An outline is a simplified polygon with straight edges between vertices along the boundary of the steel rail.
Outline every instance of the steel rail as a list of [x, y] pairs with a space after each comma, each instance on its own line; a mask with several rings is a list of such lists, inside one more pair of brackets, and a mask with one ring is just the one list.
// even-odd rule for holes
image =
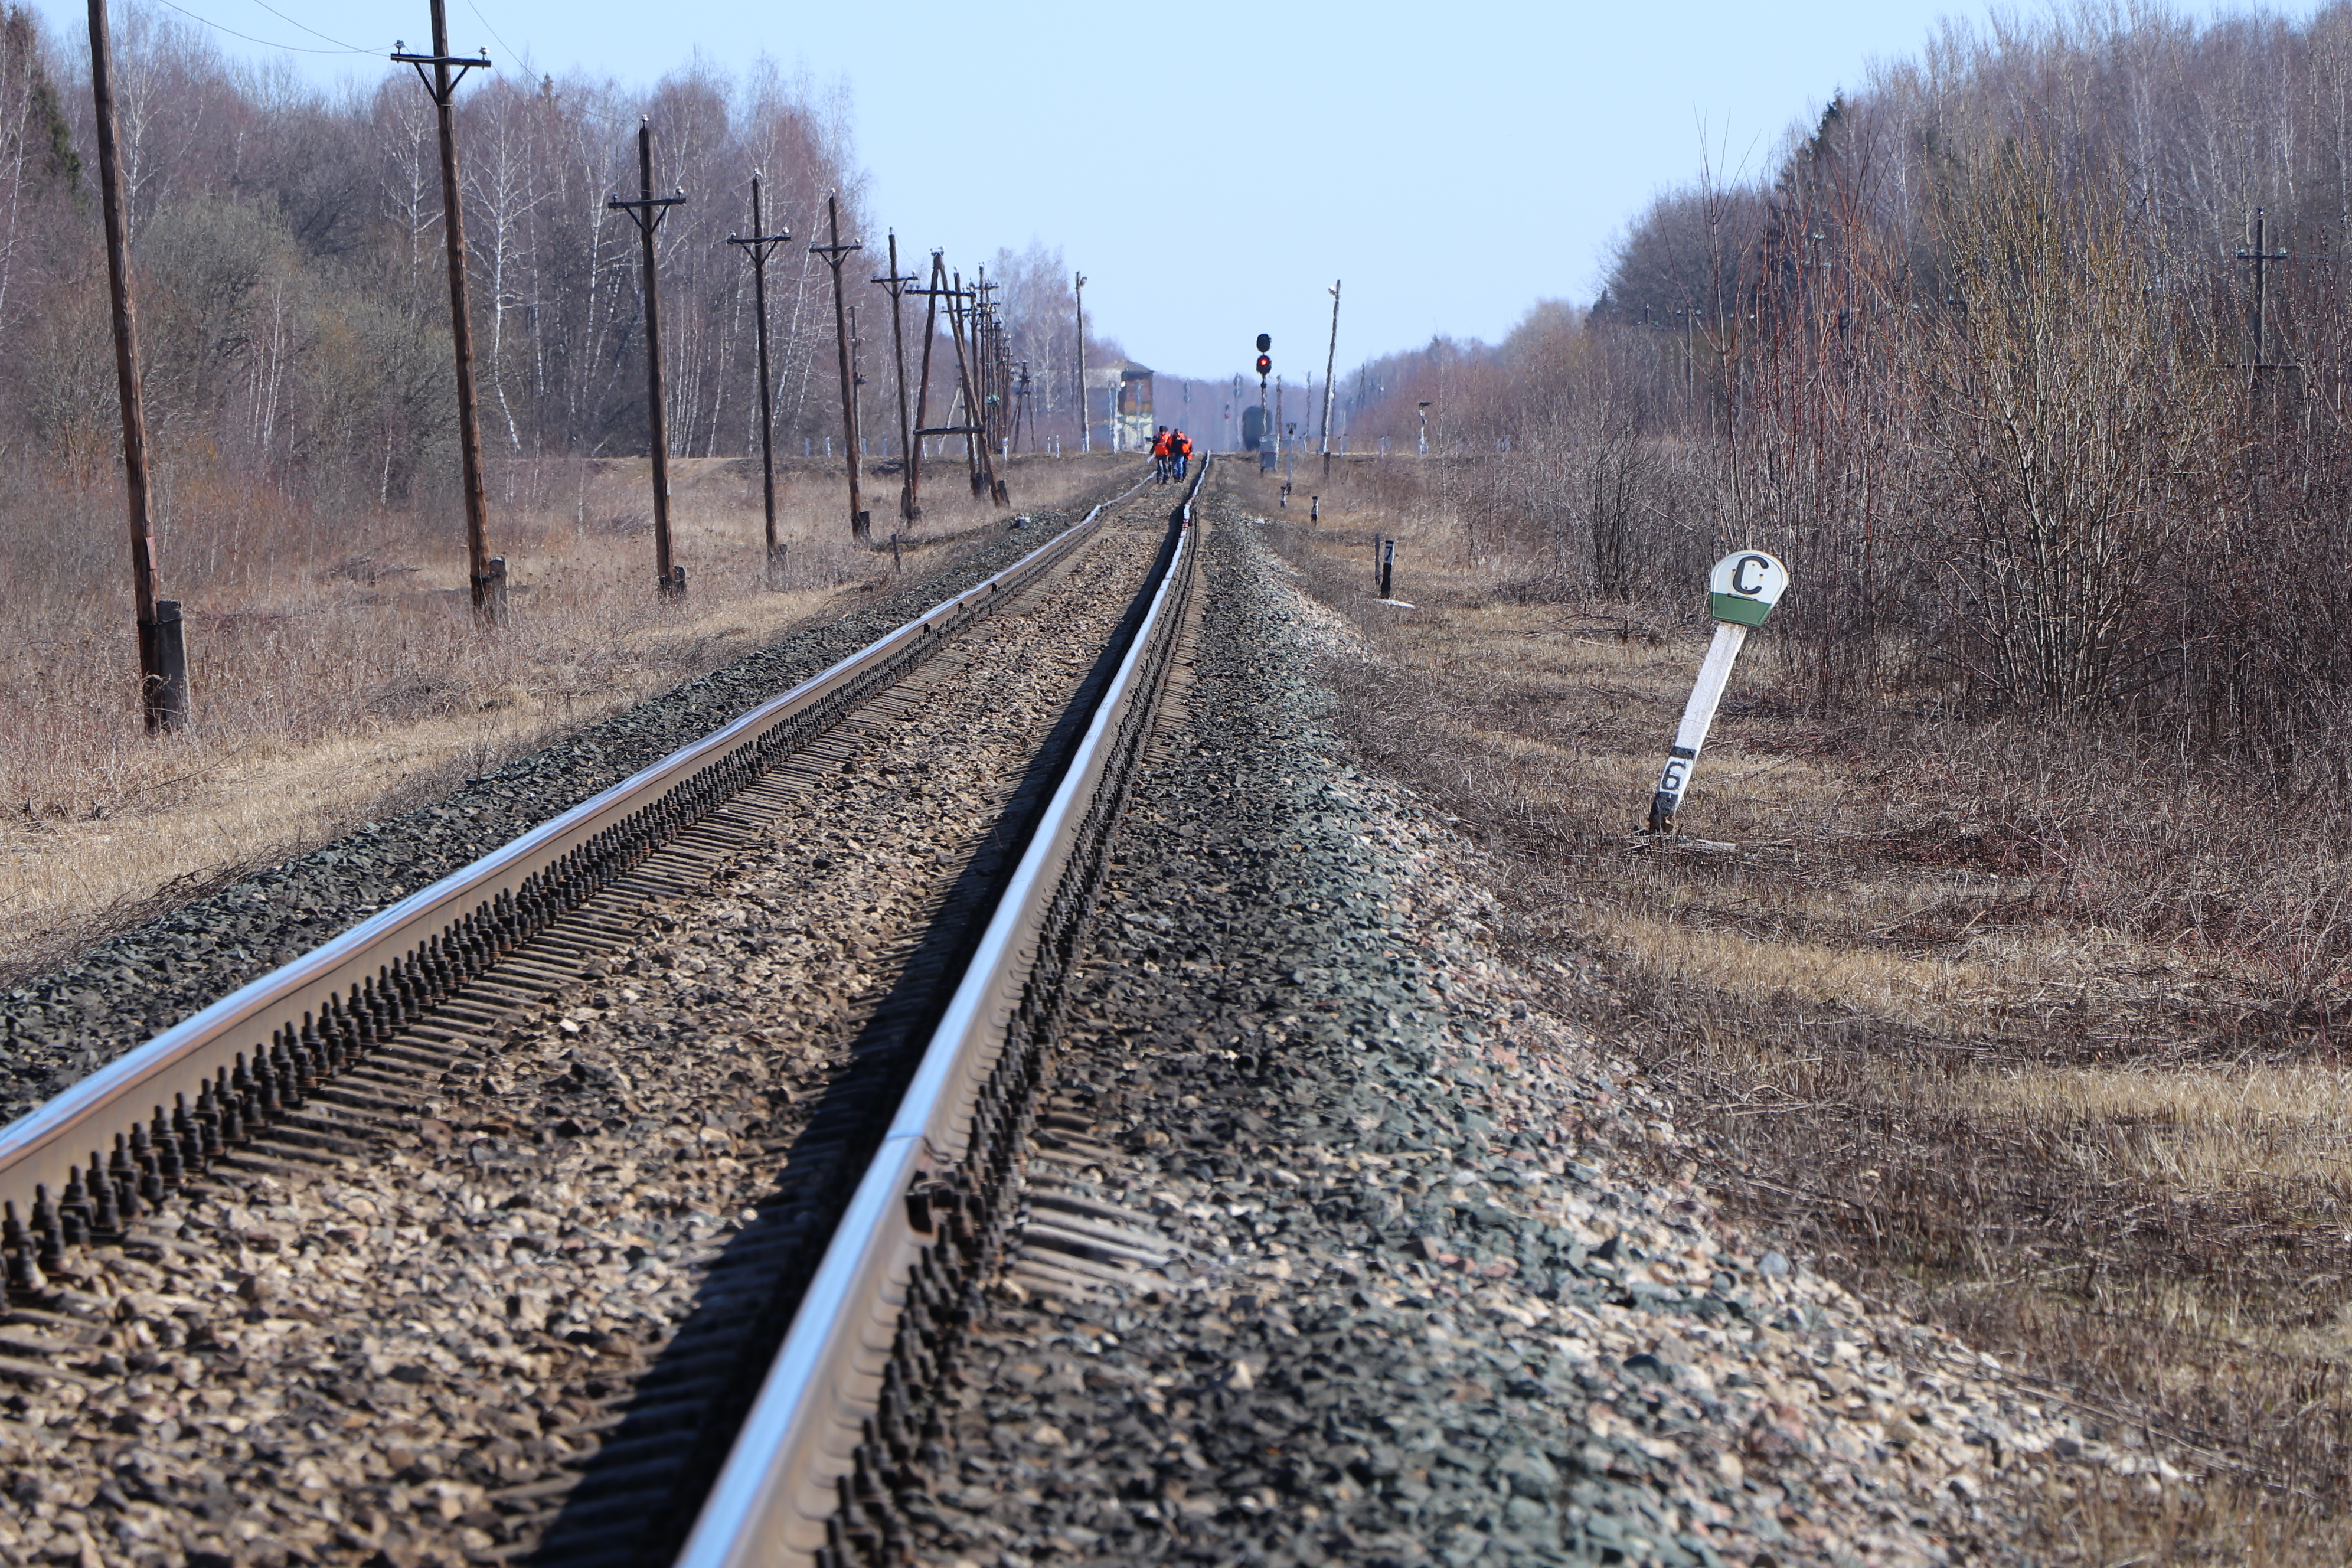
[[[0, 1131], [0, 1197], [35, 1214], [37, 1194], [59, 1194], [120, 1135], [131, 1133], [152, 1107], [160, 1127], [174, 1126], [182, 1095], [196, 1101], [249, 1052], [256, 1061], [304, 1058], [323, 1034], [340, 1026], [362, 1053], [386, 1013], [394, 1026], [474, 973], [486, 972], [525, 936], [624, 874], [654, 848], [719, 806], [769, 763], [789, 754], [1096, 536], [1105, 513], [1141, 490], [1148, 479], [1091, 510], [1084, 520], [999, 573], [941, 603], [810, 679], [219, 1000], [79, 1081]], [[314, 1048], [323, 1069], [339, 1058], [331, 1040]]]
[[[1197, 552], [1191, 512], [1209, 468], [1205, 460], [1171, 519], [1171, 546], [1150, 605], [1005, 886], [882, 1140], [842, 1216], [677, 1563], [683, 1568], [852, 1562], [843, 1536], [866, 1528], [858, 1512], [868, 1480], [860, 1452], [877, 1446], [875, 1417], [906, 1384], [898, 1367], [917, 1352], [908, 1332], [909, 1301], [950, 1270], [964, 1279], [1002, 1238], [1001, 1219], [983, 1222], [976, 1211], [1008, 1186], [1031, 1114], [1026, 1089], [1007, 1093], [1008, 1076], [1034, 1086], [1044, 1045], [1135, 759], [1141, 752], [1191, 590]], [[903, 1455], [915, 1441], [907, 1434], [891, 1443]]]

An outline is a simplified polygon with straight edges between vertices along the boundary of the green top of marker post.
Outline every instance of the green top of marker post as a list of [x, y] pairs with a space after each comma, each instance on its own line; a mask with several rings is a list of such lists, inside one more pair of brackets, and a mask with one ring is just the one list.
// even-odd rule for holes
[[1709, 609], [1713, 619], [1755, 627], [1762, 626], [1789, 584], [1790, 575], [1783, 563], [1771, 554], [1745, 550], [1725, 557], [1711, 570], [1709, 584]]

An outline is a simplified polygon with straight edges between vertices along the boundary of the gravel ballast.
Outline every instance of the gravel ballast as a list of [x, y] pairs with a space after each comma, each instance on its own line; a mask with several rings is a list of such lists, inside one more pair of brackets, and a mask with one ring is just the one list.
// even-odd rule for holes
[[713, 730], [1019, 559], [1087, 515], [1080, 507], [1028, 513], [1032, 525], [960, 549], [950, 567], [877, 595], [834, 621], [812, 626], [466, 783], [446, 797], [252, 875], [103, 942], [72, 964], [0, 992], [0, 1123], [15, 1119], [87, 1073], [259, 975]]
[[[653, 900], [594, 974], [470, 1037], [476, 1059], [446, 1079], [417, 1084], [413, 1115], [386, 1123], [369, 1153], [307, 1170], [284, 1159], [227, 1163], [117, 1248], [83, 1250], [63, 1277], [86, 1342], [46, 1352], [64, 1380], [31, 1383], [0, 1415], [0, 1559], [254, 1565], [337, 1561], [412, 1568], [539, 1553], [535, 1561], [593, 1560], [615, 1544], [664, 1563], [698, 1447], [723, 1454], [727, 1429], [675, 1412], [688, 1385], [755, 1389], [761, 1364], [671, 1375], [730, 1344], [721, 1329], [802, 1254], [813, 1254], [856, 1171], [818, 1124], [870, 1076], [878, 1014], [973, 858], [999, 854], [1008, 798], [1144, 581], [1165, 529], [1155, 500], [1106, 521], [1106, 534], [811, 749], [827, 766], [704, 896]], [[681, 1466], [675, 1492], [644, 1489], [648, 1458]], [[648, 1406], [674, 1412], [646, 1433]], [[619, 1495], [625, 1517], [594, 1514]]]
[[[1602, 978], [1561, 965], [1540, 976], [1515, 970], [1484, 939], [1492, 907], [1468, 849], [1400, 786], [1352, 770], [1318, 727], [1310, 658], [1345, 645], [1335, 618], [1289, 589], [1245, 513], [1212, 499], [1205, 609], [1189, 708], [1139, 784], [1095, 921], [1040, 1142], [1065, 1190], [1148, 1224], [1188, 1256], [1123, 1288], [1045, 1289], [1016, 1268], [975, 1327], [951, 1451], [922, 1526], [922, 1558], [932, 1564], [1348, 1563], [1908, 1563], [2006, 1559], [2017, 1542], [2000, 1500], [2011, 1486], [2064, 1488], [2070, 1467], [2099, 1464], [2159, 1487], [2179, 1473], [2097, 1435], [1947, 1335], [1865, 1309], [1833, 1282], [1727, 1225], [1686, 1173], [1667, 1097], [1544, 1002]], [[1070, 1149], [1118, 1149], [1074, 1176]]]

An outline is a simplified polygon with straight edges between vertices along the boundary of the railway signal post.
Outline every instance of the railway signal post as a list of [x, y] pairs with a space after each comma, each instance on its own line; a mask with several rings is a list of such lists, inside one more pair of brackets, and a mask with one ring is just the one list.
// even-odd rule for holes
[[1738, 655], [1750, 629], [1762, 625], [1790, 584], [1786, 565], [1767, 552], [1736, 552], [1718, 562], [1710, 574], [1709, 610], [1716, 622], [1715, 634], [1681, 719], [1674, 742], [1654, 794], [1647, 828], [1653, 835], [1672, 835], [1676, 815]]
[[1270, 334], [1262, 332], [1255, 337], [1257, 353], [1254, 367], [1260, 382], [1260, 393], [1257, 409], [1257, 447], [1260, 472], [1272, 472], [1275, 465], [1274, 434], [1267, 409], [1267, 379], [1271, 372]]

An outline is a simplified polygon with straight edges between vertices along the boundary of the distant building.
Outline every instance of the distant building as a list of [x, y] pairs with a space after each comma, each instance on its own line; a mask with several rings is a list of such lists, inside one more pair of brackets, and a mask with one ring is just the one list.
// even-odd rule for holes
[[1131, 361], [1121, 360], [1087, 369], [1087, 414], [1096, 437], [1106, 448], [1114, 451], [1149, 451], [1155, 431], [1153, 413], [1153, 371]]

